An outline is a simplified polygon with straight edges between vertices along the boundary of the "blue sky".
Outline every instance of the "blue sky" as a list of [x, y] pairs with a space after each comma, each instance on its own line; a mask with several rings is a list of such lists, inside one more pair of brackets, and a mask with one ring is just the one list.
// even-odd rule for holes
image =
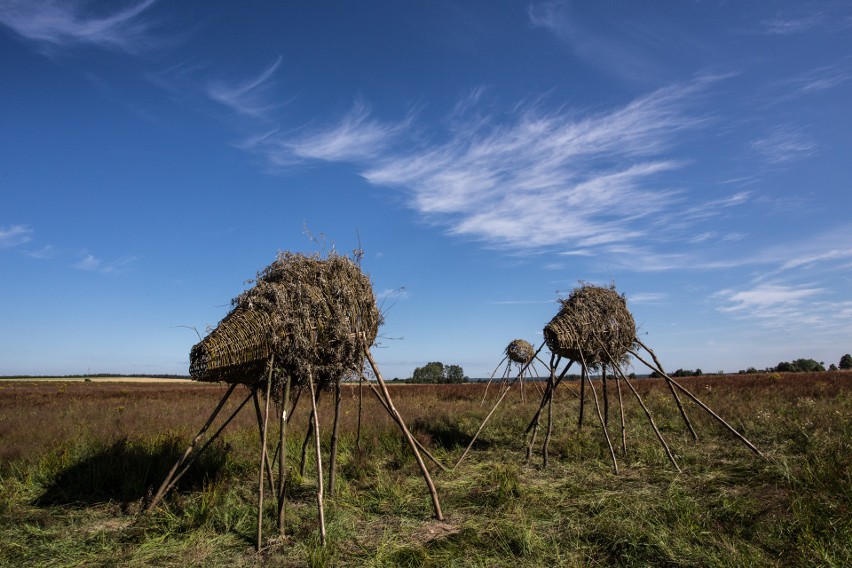
[[377, 2], [113, 2], [0, 0], [0, 373], [185, 373], [195, 336], [224, 317], [231, 299], [280, 251], [365, 250], [363, 264], [388, 315], [376, 356], [387, 377], [404, 377], [430, 360], [460, 364], [470, 376], [490, 375], [512, 338], [537, 343], [560, 298], [581, 281], [616, 285], [626, 296], [645, 340], [668, 367], [731, 371], [805, 357], [835, 363], [852, 348], [852, 5], [848, 2]]

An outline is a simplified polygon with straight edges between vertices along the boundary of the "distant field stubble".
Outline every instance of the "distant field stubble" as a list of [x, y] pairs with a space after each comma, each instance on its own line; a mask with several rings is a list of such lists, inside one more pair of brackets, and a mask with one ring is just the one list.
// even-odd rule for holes
[[[0, 565], [197, 565], [201, 564], [398, 566], [641, 565], [727, 566], [852, 565], [852, 373], [711, 376], [680, 380], [772, 458], [764, 462], [735, 441], [694, 405], [686, 406], [701, 439], [692, 443], [663, 383], [652, 379], [635, 382], [685, 471], [675, 475], [634, 399], [625, 398], [628, 448], [621, 475], [613, 476], [597, 418], [589, 414], [581, 432], [577, 430], [578, 401], [565, 391], [557, 392], [550, 467], [541, 470], [539, 456], [523, 465], [523, 431], [538, 402], [529, 397], [525, 405], [514, 391], [485, 428], [468, 459], [456, 472], [434, 474], [447, 517], [443, 524], [430, 521], [431, 509], [414, 461], [389, 417], [365, 387], [361, 453], [356, 447], [358, 385], [345, 386], [337, 495], [328, 505], [329, 546], [318, 547], [310, 460], [305, 480], [297, 474], [309, 405], [300, 404], [289, 435], [287, 537], [258, 556], [253, 551], [258, 436], [255, 415], [247, 408], [158, 510], [146, 517], [138, 514], [142, 499], [161, 479], [223, 393], [225, 386], [194, 383], [0, 382]], [[480, 405], [484, 384], [460, 385], [389, 385], [394, 401], [417, 437], [448, 465], [455, 462], [491, 405]], [[322, 426], [324, 451], [328, 449], [331, 409], [326, 407]], [[610, 429], [616, 436], [618, 418], [611, 388]]]

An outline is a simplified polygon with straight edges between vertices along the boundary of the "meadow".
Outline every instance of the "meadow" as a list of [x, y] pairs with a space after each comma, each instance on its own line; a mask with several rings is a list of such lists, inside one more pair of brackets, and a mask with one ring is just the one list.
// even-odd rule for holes
[[[432, 470], [445, 515], [444, 522], [433, 521], [431, 503], [415, 462], [395, 425], [365, 388], [360, 449], [356, 443], [358, 386], [345, 385], [335, 493], [327, 502], [328, 545], [321, 547], [317, 533], [313, 460], [302, 478], [298, 462], [309, 409], [303, 402], [294, 417], [288, 442], [288, 499], [285, 520], [286, 536], [255, 553], [258, 431], [254, 413], [246, 408], [153, 513], [141, 514], [141, 507], [212, 410], [226, 387], [212, 384], [0, 381], [0, 565], [5, 566], [629, 566], [852, 566], [852, 372], [693, 377], [680, 380], [765, 452], [766, 461], [746, 449], [696, 406], [686, 405], [700, 440], [690, 438], [663, 382], [646, 378], [635, 382], [684, 471], [679, 474], [670, 465], [635, 399], [625, 397], [628, 455], [619, 455], [620, 474], [615, 475], [590, 397], [583, 429], [577, 429], [579, 401], [564, 389], [557, 390], [549, 464], [544, 469], [538, 452], [525, 464], [523, 432], [538, 403], [528, 386], [526, 403], [513, 391], [485, 428], [467, 459], [455, 471]], [[484, 384], [389, 385], [394, 401], [415, 436], [448, 466], [455, 463], [490, 407], [481, 403]], [[331, 395], [321, 403], [324, 452], [329, 446]], [[273, 505], [268, 505], [264, 535], [275, 536]], [[617, 406], [611, 401], [610, 428], [617, 433]]]

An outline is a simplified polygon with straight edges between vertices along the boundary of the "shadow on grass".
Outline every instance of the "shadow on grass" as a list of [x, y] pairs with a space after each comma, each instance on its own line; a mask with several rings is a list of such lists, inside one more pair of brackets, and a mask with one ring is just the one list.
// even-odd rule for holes
[[[54, 476], [42, 494], [32, 504], [39, 506], [72, 505], [77, 506], [88, 506], [108, 502], [117, 502], [125, 506], [146, 497], [158, 487], [187, 446], [185, 441], [172, 438], [153, 445], [135, 443], [122, 439], [61, 470]], [[173, 491], [183, 492], [200, 490], [205, 482], [217, 479], [225, 464], [229, 450], [229, 445], [213, 444], [192, 464]]]
[[[413, 432], [427, 436], [433, 444], [447, 450], [462, 448], [466, 448], [472, 439], [472, 434], [461, 429], [458, 424], [450, 421], [445, 418], [428, 422], [422, 419], [416, 419], [412, 425]], [[492, 443], [479, 437], [475, 446], [479, 449], [484, 449], [490, 447]], [[422, 437], [418, 436], [423, 442]]]

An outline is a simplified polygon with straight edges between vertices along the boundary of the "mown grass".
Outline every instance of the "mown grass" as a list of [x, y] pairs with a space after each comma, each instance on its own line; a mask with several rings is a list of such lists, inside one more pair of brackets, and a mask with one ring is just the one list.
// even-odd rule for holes
[[[294, 418], [288, 444], [288, 498], [285, 539], [275, 539], [273, 504], [265, 512], [266, 550], [255, 553], [258, 433], [254, 416], [248, 408], [181, 481], [176, 490], [152, 514], [139, 513], [144, 499], [156, 487], [225, 389], [214, 385], [145, 385], [82, 383], [4, 383], [0, 392], [0, 565], [25, 566], [261, 566], [850, 566], [852, 560], [852, 379], [848, 372], [808, 375], [693, 378], [682, 381], [758, 445], [770, 459], [765, 462], [737, 443], [696, 406], [687, 407], [701, 439], [695, 444], [685, 429], [663, 384], [648, 379], [636, 383], [684, 470], [678, 475], [669, 464], [635, 400], [625, 400], [629, 453], [619, 457], [620, 475], [614, 475], [596, 415], [588, 413], [582, 431], [577, 428], [578, 401], [564, 391], [557, 394], [554, 431], [548, 468], [542, 468], [540, 453], [525, 464], [522, 435], [536, 403], [510, 396], [483, 432], [473, 451], [455, 472], [433, 472], [446, 518], [442, 523], [431, 519], [431, 504], [418, 469], [395, 426], [365, 392], [361, 451], [356, 447], [357, 389], [345, 390], [335, 497], [327, 502], [328, 545], [319, 546], [314, 496], [315, 476], [311, 459], [304, 479], [297, 472], [307, 414], [303, 404]], [[482, 385], [422, 386], [391, 386], [395, 402], [419, 439], [448, 466], [455, 462], [489, 408], [481, 405]], [[324, 452], [328, 451], [331, 412], [326, 400], [323, 405]], [[619, 449], [617, 407], [611, 399], [610, 432]]]

